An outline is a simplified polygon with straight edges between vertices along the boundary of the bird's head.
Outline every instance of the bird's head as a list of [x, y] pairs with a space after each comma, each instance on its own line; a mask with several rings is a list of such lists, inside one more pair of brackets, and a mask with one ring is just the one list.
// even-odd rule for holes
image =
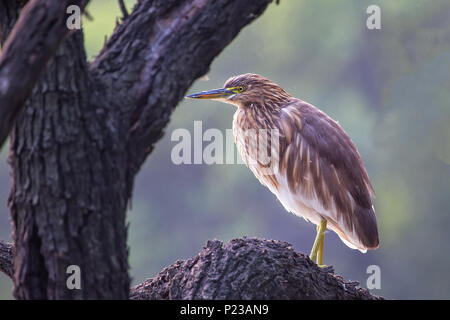
[[189, 95], [186, 97], [196, 99], [206, 99], [215, 100], [235, 105], [241, 108], [252, 106], [264, 106], [276, 109], [284, 104], [291, 96], [287, 93], [279, 86], [268, 79], [260, 75], [248, 73], [229, 78], [225, 83], [223, 88], [205, 91]]

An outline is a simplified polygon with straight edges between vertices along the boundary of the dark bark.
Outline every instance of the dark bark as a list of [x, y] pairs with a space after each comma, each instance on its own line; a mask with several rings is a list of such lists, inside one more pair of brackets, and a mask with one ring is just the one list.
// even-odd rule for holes
[[[12, 125], [10, 158], [13, 182], [9, 203], [15, 244], [14, 267], [14, 296], [20, 299], [96, 299], [100, 298], [127, 299], [129, 292], [125, 215], [127, 202], [131, 195], [134, 177], [155, 143], [160, 138], [173, 110], [194, 80], [207, 72], [210, 63], [241, 29], [262, 13], [271, 0], [252, 0], [244, 2], [229, 0], [142, 0], [116, 30], [95, 61], [88, 66], [84, 51], [82, 31], [68, 33], [65, 10], [68, 3], [86, 3], [82, 1], [31, 0], [21, 12], [18, 22], [14, 24], [20, 8], [14, 0], [5, 0], [0, 6], [0, 15], [3, 40], [9, 34], [0, 59], [0, 101], [1, 123], [0, 138], [4, 138]], [[82, 290], [68, 290], [66, 268], [74, 264], [81, 268]]]
[[[3, 46], [0, 61], [0, 118], [2, 122], [0, 126], [0, 146], [3, 144], [10, 131], [15, 120], [38, 78], [58, 46], [70, 30], [66, 26], [66, 9], [69, 4], [75, 4], [83, 8], [87, 1], [83, 0], [62, 0], [58, 1], [44, 0], [34, 0], [24, 7], [17, 21], [17, 15], [20, 5], [18, 1], [7, 0], [0, 6], [1, 16], [4, 20], [1, 24], [3, 28], [2, 35], [10, 34]], [[11, 25], [15, 26], [10, 30]]]
[[[150, 279], [130, 289], [130, 299], [139, 300], [168, 299], [232, 299], [236, 300], [247, 299], [291, 299], [306, 300], [319, 299], [360, 300], [376, 300], [384, 298], [373, 295], [367, 290], [359, 287], [357, 282], [345, 282], [342, 277], [333, 274], [333, 267], [320, 268], [307, 257], [294, 251], [289, 243], [279, 241], [243, 238], [245, 239], [235, 239], [224, 245], [219, 240], [209, 241], [206, 246], [196, 257], [183, 261], [178, 261], [161, 271], [155, 278]], [[12, 269], [11, 257], [12, 253], [12, 244], [0, 243], [0, 270], [6, 272]]]
[[297, 299], [301, 300], [330, 299], [346, 300], [350, 299], [365, 300], [374, 300], [383, 298], [372, 295], [365, 289], [358, 287], [358, 282], [346, 282], [339, 276], [334, 275], [331, 267], [321, 269], [305, 255], [295, 252], [289, 243], [274, 240], [252, 239], [233, 239], [225, 245], [219, 241], [209, 241], [204, 249], [196, 257], [183, 261], [179, 261], [161, 271], [156, 277], [136, 286], [131, 289], [130, 299], [229, 299], [233, 300], [250, 299]]
[[[114, 131], [116, 120], [95, 100], [84, 54], [82, 32], [77, 32], [63, 43], [41, 77], [17, 122], [12, 134], [10, 160], [13, 171], [13, 182], [10, 200], [10, 211], [14, 227], [13, 237], [16, 248], [15, 262], [14, 295], [18, 298], [34, 299], [101, 298], [127, 298], [129, 284], [127, 256], [125, 216], [128, 192], [125, 182], [126, 165], [125, 142], [119, 131]], [[68, 265], [78, 265], [82, 272], [82, 290], [68, 290], [66, 284]]]
[[13, 278], [14, 272], [14, 268], [13, 264], [14, 254], [13, 246], [11, 243], [3, 242], [5, 241], [0, 241], [0, 271], [4, 273], [11, 278]]
[[124, 0], [118, 0], [121, 11], [124, 19], [126, 19], [129, 15], [128, 11], [124, 2]]

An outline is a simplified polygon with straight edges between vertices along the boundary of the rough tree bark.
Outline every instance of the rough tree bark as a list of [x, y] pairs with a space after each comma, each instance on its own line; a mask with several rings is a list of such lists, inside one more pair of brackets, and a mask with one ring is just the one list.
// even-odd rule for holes
[[206, 246], [196, 257], [183, 261], [178, 261], [161, 271], [157, 277], [148, 280], [132, 288], [130, 294], [130, 299], [142, 300], [167, 299], [184, 299], [191, 300], [195, 299], [232, 300], [274, 300], [281, 299], [316, 300], [320, 299], [359, 300], [378, 300], [383, 298], [372, 295], [365, 289], [358, 287], [358, 282], [345, 282], [342, 277], [334, 275], [332, 267], [320, 268], [307, 257], [294, 251], [289, 243], [279, 241], [250, 238], [232, 240], [224, 245], [220, 240], [208, 241]]
[[[65, 12], [67, 7], [71, 4], [84, 8], [87, 2], [86, 0], [40, 1], [34, 1], [24, 8], [23, 12], [18, 16], [23, 1], [4, 1], [0, 5], [1, 29], [2, 54], [0, 58], [0, 107], [0, 118], [3, 122], [0, 128], [0, 146], [4, 142], [12, 126], [17, 115], [30, 93], [39, 76], [45, 67], [46, 63], [51, 57], [58, 46], [64, 38], [70, 31], [66, 26]], [[10, 37], [6, 36], [11, 33]]]
[[[125, 214], [135, 175], [163, 132], [172, 111], [195, 79], [205, 74], [211, 62], [242, 28], [260, 15], [272, 0], [235, 1], [231, 0], [141, 0], [116, 29], [95, 61], [88, 63], [85, 56], [82, 31], [69, 32], [63, 23], [67, 17], [65, 9], [70, 2], [83, 6], [88, 1], [44, 0], [15, 1], [3, 0], [0, 4], [0, 25], [3, 48], [0, 60], [0, 138], [4, 139], [12, 125], [10, 155], [13, 183], [9, 202], [15, 246], [14, 263], [14, 297], [21, 299], [94, 299], [103, 298], [128, 299], [130, 282], [128, 272]], [[83, 290], [68, 290], [66, 268], [73, 264], [81, 267]]]
[[14, 254], [13, 246], [11, 243], [3, 242], [5, 241], [0, 241], [0, 271], [1, 271], [7, 275], [8, 277], [13, 278], [14, 274], [14, 268], [13, 264]]

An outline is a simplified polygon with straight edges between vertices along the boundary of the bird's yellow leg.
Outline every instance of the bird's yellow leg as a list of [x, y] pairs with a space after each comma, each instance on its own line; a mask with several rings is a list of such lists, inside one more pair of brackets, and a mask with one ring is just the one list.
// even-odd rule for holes
[[320, 222], [323, 223], [324, 223], [323, 232], [320, 241], [318, 250], [318, 254], [317, 263], [319, 266], [320, 267], [325, 267], [325, 265], [323, 265], [323, 258], [324, 246], [325, 232], [327, 223], [326, 219], [325, 221]]
[[314, 242], [313, 245], [311, 252], [309, 256], [312, 261], [316, 262], [317, 258], [317, 254], [319, 243], [320, 238], [319, 225], [317, 225], [316, 230], [316, 237]]
[[[327, 221], [323, 219], [317, 227], [317, 233], [311, 252], [309, 256], [311, 260], [319, 264], [318, 257], [318, 253], [322, 243], [322, 239], [324, 239], [324, 235], [326, 228]], [[319, 258], [323, 260], [323, 244], [322, 246], [322, 257], [319, 257]]]

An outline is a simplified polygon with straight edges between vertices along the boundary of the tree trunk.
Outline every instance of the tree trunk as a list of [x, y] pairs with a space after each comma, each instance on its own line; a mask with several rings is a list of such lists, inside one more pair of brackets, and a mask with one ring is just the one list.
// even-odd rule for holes
[[[134, 177], [162, 134], [172, 111], [195, 79], [205, 74], [211, 62], [242, 28], [260, 15], [272, 0], [250, 0], [245, 2], [230, 0], [141, 0], [117, 28], [97, 58], [89, 65], [86, 60], [82, 31], [70, 32], [65, 26], [67, 4], [74, 2], [83, 7], [87, 1], [29, 0], [23, 9], [17, 0], [4, 0], [0, 5], [0, 23], [3, 48], [0, 60], [0, 144], [13, 126], [10, 157], [13, 181], [9, 203], [15, 244], [14, 267], [14, 296], [19, 299], [127, 299], [129, 294], [128, 258], [125, 219], [127, 203], [131, 196]], [[81, 271], [81, 290], [69, 290], [66, 283], [68, 275], [66, 271], [69, 265], [78, 265]]]
[[[10, 210], [14, 228], [14, 239], [16, 247], [15, 264], [15, 297], [30, 299], [107, 298], [126, 299], [130, 281], [128, 275], [125, 217], [127, 201], [131, 190], [126, 184], [127, 158], [124, 152], [125, 140], [119, 130], [115, 132], [108, 126], [117, 127], [116, 121], [102, 106], [97, 104], [91, 90], [92, 82], [89, 78], [84, 52], [82, 33], [76, 33], [61, 45], [36, 86], [23, 111], [18, 118], [12, 134], [10, 159], [13, 173], [13, 182], [10, 200]], [[66, 284], [68, 265], [80, 266], [83, 286], [81, 290], [68, 290]]]

